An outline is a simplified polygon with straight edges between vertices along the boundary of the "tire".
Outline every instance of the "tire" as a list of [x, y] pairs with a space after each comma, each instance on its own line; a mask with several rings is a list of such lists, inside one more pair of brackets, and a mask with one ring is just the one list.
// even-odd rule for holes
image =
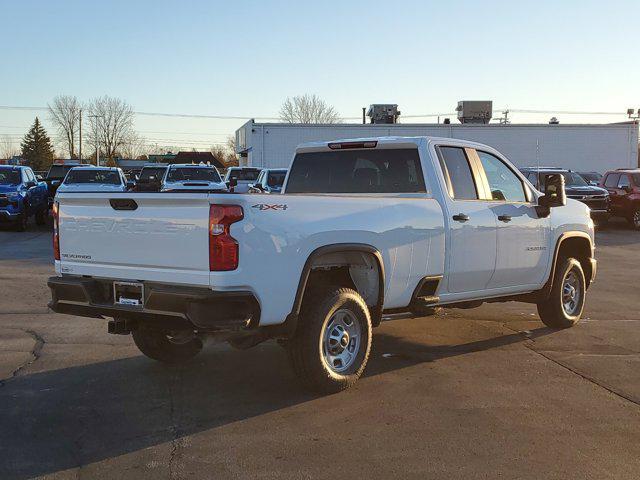
[[559, 329], [573, 327], [580, 319], [583, 311], [586, 295], [586, 283], [583, 270], [579, 261], [574, 258], [562, 258], [558, 260], [549, 298], [537, 304], [538, 314], [545, 325], [550, 328]]
[[27, 230], [28, 226], [28, 216], [26, 212], [19, 215], [15, 225], [15, 229], [19, 232], [23, 232]]
[[305, 388], [323, 394], [335, 393], [347, 389], [357, 381], [365, 370], [371, 349], [372, 333], [372, 325], [369, 310], [361, 296], [351, 288], [327, 287], [306, 293], [295, 336], [288, 342], [287, 347], [293, 370]]
[[634, 230], [640, 230], [640, 208], [634, 211], [627, 219], [629, 223]]
[[35, 218], [36, 225], [40, 226], [45, 224], [48, 215], [48, 211], [45, 207], [36, 213]]
[[200, 339], [194, 338], [177, 341], [178, 336], [175, 334], [180, 332], [171, 332], [162, 330], [150, 329], [141, 327], [132, 332], [132, 336], [135, 344], [144, 355], [152, 359], [163, 363], [172, 364], [184, 363], [199, 353], [202, 349], [203, 345]]

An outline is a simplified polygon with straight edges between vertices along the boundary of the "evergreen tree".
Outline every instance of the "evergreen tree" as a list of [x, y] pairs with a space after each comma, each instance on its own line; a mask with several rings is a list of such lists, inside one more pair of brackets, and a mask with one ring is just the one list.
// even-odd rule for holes
[[53, 161], [54, 153], [50, 139], [45, 130], [42, 126], [38, 118], [36, 117], [33, 125], [24, 138], [21, 144], [22, 152], [22, 156], [34, 170], [47, 170]]

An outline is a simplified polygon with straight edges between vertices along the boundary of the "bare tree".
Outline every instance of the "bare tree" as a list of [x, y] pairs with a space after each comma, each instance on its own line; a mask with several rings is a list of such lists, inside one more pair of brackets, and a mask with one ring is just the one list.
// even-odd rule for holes
[[75, 96], [63, 95], [58, 95], [53, 99], [52, 103], [48, 105], [49, 116], [51, 121], [57, 128], [59, 138], [72, 159], [77, 157], [75, 148], [76, 140], [76, 134], [78, 133], [81, 110], [81, 104]]
[[2, 135], [0, 138], [0, 159], [8, 159], [20, 153], [20, 149], [12, 139], [9, 135]]
[[134, 115], [132, 107], [122, 99], [106, 96], [91, 100], [89, 105], [90, 115], [90, 140], [95, 144], [96, 137], [101, 153], [107, 158], [109, 162], [112, 162], [121, 147], [135, 134], [133, 128], [133, 121]]
[[331, 124], [340, 122], [340, 117], [336, 110], [315, 94], [306, 94], [301, 96], [287, 97], [280, 110], [280, 117], [283, 122], [291, 123], [318, 124]]
[[118, 152], [123, 158], [136, 159], [140, 157], [147, 157], [150, 152], [150, 149], [146, 142], [145, 138], [132, 131], [130, 135], [125, 140], [122, 145], [118, 150]]

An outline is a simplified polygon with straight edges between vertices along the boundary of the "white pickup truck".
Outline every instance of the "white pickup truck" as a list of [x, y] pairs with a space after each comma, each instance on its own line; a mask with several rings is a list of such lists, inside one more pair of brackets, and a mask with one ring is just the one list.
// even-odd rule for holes
[[52, 294], [51, 308], [56, 312], [93, 317], [110, 317], [109, 333], [131, 334], [144, 355], [163, 362], [181, 362], [200, 352], [205, 336], [220, 339], [245, 349], [267, 339], [278, 339], [288, 350], [294, 370], [305, 385], [320, 392], [334, 392], [351, 386], [365, 370], [372, 342], [372, 328], [380, 324], [383, 314], [395, 312], [426, 314], [438, 306], [470, 308], [485, 302], [519, 301], [536, 303], [542, 321], [552, 329], [574, 326], [582, 314], [587, 289], [595, 277], [594, 230], [587, 206], [565, 197], [562, 175], [548, 175], [544, 193], [537, 191], [505, 157], [491, 147], [458, 139], [421, 137], [384, 137], [304, 144], [297, 149], [281, 195], [218, 193], [61, 193], [56, 197], [54, 243], [56, 276], [48, 279]]

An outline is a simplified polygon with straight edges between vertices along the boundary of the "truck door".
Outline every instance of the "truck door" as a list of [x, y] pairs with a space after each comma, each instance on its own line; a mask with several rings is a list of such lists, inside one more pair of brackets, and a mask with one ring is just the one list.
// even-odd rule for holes
[[448, 273], [447, 290], [451, 293], [481, 291], [485, 289], [494, 272], [496, 256], [496, 217], [480, 199], [479, 191], [468, 154], [469, 149], [459, 147], [441, 146], [437, 149], [448, 192], [444, 197], [447, 204], [445, 225], [449, 226], [448, 247]]
[[475, 150], [479, 163], [481, 180], [484, 185], [485, 199], [484, 204], [494, 213], [497, 223], [497, 245], [496, 266], [494, 274], [486, 287], [493, 288], [539, 285], [543, 283], [549, 256], [548, 244], [549, 218], [539, 218], [535, 208], [535, 200], [529, 189], [512, 167], [495, 155], [481, 150]]
[[615, 213], [620, 214], [622, 211], [622, 197], [618, 188], [618, 184], [621, 176], [620, 173], [609, 173], [605, 179], [604, 186], [610, 194], [611, 210]]

